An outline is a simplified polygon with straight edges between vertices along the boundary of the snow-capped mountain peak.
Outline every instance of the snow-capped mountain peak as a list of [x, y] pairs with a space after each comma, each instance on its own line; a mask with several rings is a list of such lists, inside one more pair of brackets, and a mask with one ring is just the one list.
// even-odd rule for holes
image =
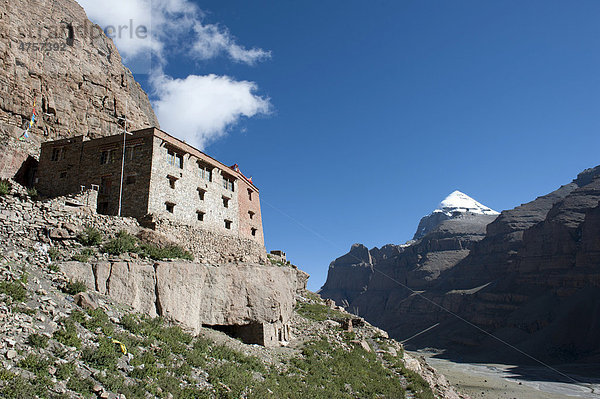
[[456, 212], [467, 212], [488, 215], [498, 215], [498, 212], [480, 203], [469, 196], [457, 190], [449, 195], [442, 201], [434, 212], [441, 212], [445, 213], [449, 216]]
[[488, 216], [494, 216], [499, 215], [499, 213], [482, 204], [465, 194], [459, 191], [454, 191], [444, 199], [434, 211], [422, 218], [415, 234], [412, 240], [417, 240], [423, 237], [438, 226], [441, 223], [446, 220], [465, 217], [474, 218], [483, 218], [488, 221]]

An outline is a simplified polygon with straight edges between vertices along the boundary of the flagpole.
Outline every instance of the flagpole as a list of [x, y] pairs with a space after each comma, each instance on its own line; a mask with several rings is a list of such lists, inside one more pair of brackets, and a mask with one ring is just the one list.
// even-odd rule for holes
[[126, 109], [124, 121], [125, 121], [125, 128], [123, 134], [123, 144], [122, 159], [121, 168], [120, 185], [119, 196], [118, 215], [120, 218], [122, 209], [122, 193], [123, 189], [124, 171], [125, 157], [125, 153], [126, 137], [128, 133], [127, 130], [127, 122], [128, 104], [128, 100], [126, 100]]

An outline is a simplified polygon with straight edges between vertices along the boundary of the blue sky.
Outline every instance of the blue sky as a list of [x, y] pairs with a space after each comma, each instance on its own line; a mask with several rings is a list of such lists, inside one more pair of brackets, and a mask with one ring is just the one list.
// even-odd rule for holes
[[[276, 1], [215, 1], [165, 0], [178, 6], [180, 14], [194, 9], [195, 28], [167, 38], [150, 75], [136, 75], [155, 103], [163, 108], [161, 123], [182, 106], [174, 99], [179, 92], [186, 102], [205, 96], [195, 119], [179, 125], [168, 120], [171, 134], [180, 137], [203, 137], [197, 142], [207, 153], [228, 164], [237, 163], [259, 186], [267, 249], [285, 249], [290, 260], [312, 275], [308, 287], [316, 291], [324, 282], [329, 263], [359, 241], [370, 247], [410, 240], [421, 217], [431, 211], [447, 195], [456, 188], [498, 211], [512, 208], [568, 183], [579, 171], [599, 164], [600, 90], [600, 2], [596, 1]], [[214, 91], [222, 90], [241, 99], [236, 108], [212, 109]], [[177, 79], [198, 91], [175, 91]], [[93, 20], [102, 18], [101, 11], [84, 6]], [[224, 120], [211, 120], [222, 111]], [[165, 25], [155, 24], [152, 29], [159, 31]], [[163, 83], [157, 83], [157, 70]]]

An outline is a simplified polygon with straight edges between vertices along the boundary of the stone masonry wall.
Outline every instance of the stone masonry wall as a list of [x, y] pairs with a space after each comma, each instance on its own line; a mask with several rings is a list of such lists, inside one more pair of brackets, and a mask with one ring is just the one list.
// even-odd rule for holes
[[[201, 175], [198, 163], [199, 159], [174, 147], [160, 138], [155, 136], [151, 179], [149, 197], [148, 212], [159, 217], [173, 219], [186, 224], [200, 227], [228, 235], [237, 235], [239, 223], [238, 200], [236, 193], [237, 182], [234, 186], [233, 192], [223, 187], [222, 173], [220, 169], [207, 163], [202, 163], [211, 167], [211, 177], [210, 181]], [[167, 158], [169, 149], [183, 157], [183, 169], [178, 163], [170, 165]], [[168, 212], [166, 206], [167, 202], [173, 204], [173, 213]], [[225, 226], [225, 220], [232, 221], [229, 230]], [[204, 213], [201, 221], [198, 217], [198, 211]], [[228, 199], [227, 207], [225, 207], [223, 197]], [[175, 180], [173, 189], [171, 186], [171, 180]]]
[[[210, 264], [219, 263], [232, 263], [249, 262], [263, 264], [267, 263], [267, 257], [265, 247], [261, 244], [249, 239], [231, 235], [224, 235], [216, 233], [198, 226], [185, 225], [166, 219], [153, 219], [154, 230], [177, 242], [182, 246], [193, 254], [197, 262]], [[218, 247], [218, 252], [213, 249]]]
[[[238, 169], [233, 169], [211, 158], [205, 154], [157, 129], [150, 128], [134, 132], [126, 137], [126, 146], [123, 183], [122, 215], [136, 217], [139, 221], [148, 216], [160, 219], [170, 219], [184, 225], [193, 227], [202, 232], [209, 231], [223, 236], [252, 241], [264, 247], [264, 240], [258, 189], [248, 182]], [[117, 216], [123, 154], [122, 134], [92, 140], [85, 140], [83, 136], [44, 143], [42, 147], [38, 169], [37, 189], [45, 196], [59, 196], [79, 192], [82, 187], [99, 186], [97, 212]], [[224, 241], [236, 241], [228, 238]], [[228, 180], [233, 184], [225, 184]]]
[[262, 226], [262, 220], [259, 193], [256, 189], [249, 184], [243, 179], [238, 179], [237, 190], [239, 214], [239, 233], [240, 237], [249, 239], [264, 243], [264, 238]]
[[[11, 240], [32, 246], [37, 242], [66, 247], [78, 247], [74, 241], [75, 235], [86, 226], [95, 227], [109, 237], [122, 229], [136, 235], [143, 228], [135, 218], [109, 216], [96, 213], [94, 203], [97, 192], [89, 191], [73, 196], [61, 197], [46, 201], [33, 201], [27, 197], [25, 189], [13, 183], [13, 195], [0, 196], [0, 235], [6, 235]], [[198, 227], [182, 225], [174, 221], [154, 219], [155, 231], [166, 236], [169, 240], [178, 244], [193, 253], [197, 262], [211, 264], [240, 263], [247, 262], [267, 264], [266, 252], [263, 246], [255, 241], [233, 236], [225, 236]], [[92, 208], [81, 206], [70, 206], [69, 204], [91, 204]]]
[[[105, 214], [116, 215], [118, 211], [119, 191], [121, 176], [121, 164], [123, 155], [122, 134], [84, 142], [82, 136], [42, 144], [37, 175], [38, 179], [36, 186], [41, 194], [48, 196], [60, 196], [79, 192], [82, 185], [89, 188], [93, 185], [99, 186], [99, 209]], [[123, 184], [122, 215], [140, 218], [147, 214], [147, 195], [150, 179], [150, 165], [152, 157], [152, 136], [148, 133], [139, 133], [132, 136], [127, 135]], [[112, 151], [107, 163], [101, 163], [102, 152]], [[53, 160], [53, 153], [59, 156]]]

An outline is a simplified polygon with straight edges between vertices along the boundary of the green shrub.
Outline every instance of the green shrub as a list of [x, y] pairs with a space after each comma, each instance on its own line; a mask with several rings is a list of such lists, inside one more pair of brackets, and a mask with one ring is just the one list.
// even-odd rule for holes
[[73, 280], [75, 281], [69, 281], [65, 287], [63, 288], [64, 292], [70, 295], [75, 295], [81, 292], [86, 292], [87, 288], [86, 284], [82, 281], [78, 280]]
[[88, 262], [90, 257], [94, 254], [94, 251], [90, 248], [83, 248], [80, 253], [73, 256], [72, 259], [79, 262], [86, 263]]
[[93, 388], [95, 384], [92, 380], [88, 378], [84, 378], [77, 373], [73, 373], [75, 374], [71, 375], [67, 383], [67, 388], [73, 391], [77, 392], [81, 394], [85, 397], [93, 397]]
[[159, 370], [157, 367], [157, 358], [149, 351], [145, 351], [142, 355], [137, 357], [132, 361], [132, 365], [136, 366], [130, 375], [134, 378], [142, 379], [147, 378], [157, 378], [159, 374]]
[[83, 320], [80, 324], [89, 330], [94, 331], [98, 328], [100, 328], [104, 334], [112, 334], [114, 328], [108, 317], [104, 311], [100, 308], [92, 310], [88, 310], [87, 312], [90, 317]]
[[59, 259], [60, 255], [60, 250], [54, 247], [48, 250], [48, 255], [52, 261], [55, 261]]
[[39, 355], [29, 354], [18, 363], [18, 366], [23, 369], [31, 372], [37, 375], [43, 375], [48, 372], [48, 367], [50, 364], [49, 360], [44, 358]]
[[134, 252], [137, 248], [137, 238], [123, 230], [116, 235], [118, 236], [112, 239], [103, 246], [103, 251], [109, 254], [114, 255], [119, 255], [128, 252]]
[[8, 195], [10, 192], [12, 187], [12, 183], [9, 180], [5, 179], [1, 179], [0, 182], [0, 196]]
[[54, 332], [53, 336], [56, 340], [64, 345], [79, 348], [81, 347], [81, 341], [78, 337], [75, 324], [72, 320], [68, 319], [64, 319], [62, 322], [63, 326], [59, 329]]
[[60, 380], [66, 380], [70, 377], [72, 376], [75, 371], [75, 364], [70, 362], [66, 363], [64, 363], [57, 366], [57, 370], [55, 374], [56, 377]]
[[339, 311], [332, 309], [327, 306], [322, 304], [308, 303], [298, 303], [296, 309], [297, 313], [306, 318], [311, 320], [318, 321], [323, 321], [328, 319], [333, 320], [342, 320], [348, 316]]
[[37, 199], [38, 195], [39, 196], [38, 192], [36, 188], [32, 187], [27, 189], [27, 195], [32, 199]]
[[179, 246], [173, 245], [162, 248], [153, 245], [147, 244], [141, 245], [141, 253], [145, 256], [155, 260], [172, 259], [180, 259], [193, 260], [194, 258], [192, 254]]
[[87, 364], [95, 368], [105, 370], [107, 369], [112, 370], [116, 370], [116, 366], [118, 357], [121, 353], [119, 349], [113, 344], [109, 338], [101, 337], [99, 340], [99, 347], [88, 347], [84, 348], [81, 358]]
[[21, 376], [12, 373], [6, 370], [2, 369], [0, 371], [0, 381], [4, 383], [0, 388], [0, 398], [11, 399], [33, 398], [37, 397], [44, 398], [48, 397], [47, 387], [43, 385], [48, 382], [48, 378], [39, 378], [39, 377], [32, 381], [26, 379]]
[[91, 246], [98, 245], [102, 243], [103, 237], [102, 233], [97, 229], [90, 226], [86, 226], [83, 231], [77, 235], [77, 240], [83, 245], [87, 246]]
[[402, 373], [407, 380], [408, 384], [407, 389], [414, 393], [414, 396], [418, 399], [435, 399], [435, 396], [428, 383], [417, 373], [402, 366]]
[[14, 281], [10, 282], [2, 281], [0, 284], [0, 292], [9, 295], [14, 301], [21, 302], [25, 300], [27, 296], [27, 291], [22, 282], [20, 281]]
[[56, 264], [53, 263], [48, 266], [48, 268], [49, 270], [54, 272], [58, 272], [60, 271], [60, 267]]
[[32, 346], [36, 348], [45, 348], [47, 347], [49, 338], [43, 335], [39, 334], [30, 334], [28, 338], [28, 343]]

